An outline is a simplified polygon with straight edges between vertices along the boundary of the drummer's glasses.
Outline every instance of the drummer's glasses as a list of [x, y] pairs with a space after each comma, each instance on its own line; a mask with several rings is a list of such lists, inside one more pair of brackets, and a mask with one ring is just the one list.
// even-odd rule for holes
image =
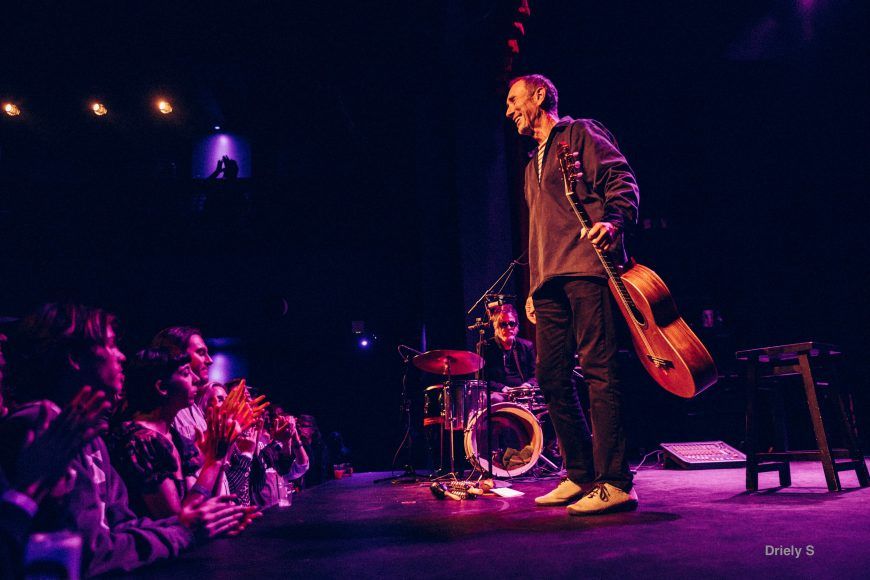
[[515, 328], [518, 326], [518, 322], [514, 321], [509, 321], [507, 322], [502, 322], [498, 323], [498, 327], [501, 328]]

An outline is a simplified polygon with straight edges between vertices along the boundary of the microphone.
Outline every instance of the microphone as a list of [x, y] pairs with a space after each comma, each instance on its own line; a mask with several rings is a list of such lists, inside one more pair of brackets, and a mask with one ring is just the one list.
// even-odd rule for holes
[[515, 299], [517, 297], [513, 295], [503, 294], [490, 294], [485, 297], [488, 301], [485, 306], [487, 310], [491, 310], [496, 307], [501, 306]]

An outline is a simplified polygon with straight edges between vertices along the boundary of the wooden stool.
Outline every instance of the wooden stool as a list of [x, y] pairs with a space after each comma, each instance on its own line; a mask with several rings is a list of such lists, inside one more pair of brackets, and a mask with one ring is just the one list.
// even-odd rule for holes
[[[870, 476], [860, 448], [853, 419], [847, 411], [846, 400], [835, 381], [823, 383], [814, 378], [813, 372], [831, 368], [841, 353], [837, 346], [816, 342], [806, 342], [741, 351], [736, 352], [737, 359], [745, 363], [747, 376], [746, 441], [746, 489], [757, 492], [759, 472], [778, 471], [780, 486], [791, 486], [790, 460], [821, 460], [829, 491], [841, 491], [838, 471], [855, 470], [861, 488], [870, 486]], [[818, 448], [811, 451], [784, 451], [773, 453], [757, 453], [757, 428], [756, 401], [759, 384], [765, 379], [793, 375], [801, 375]], [[817, 385], [828, 386], [836, 400], [839, 416], [847, 436], [848, 449], [830, 449], [820, 410], [816, 389]]]

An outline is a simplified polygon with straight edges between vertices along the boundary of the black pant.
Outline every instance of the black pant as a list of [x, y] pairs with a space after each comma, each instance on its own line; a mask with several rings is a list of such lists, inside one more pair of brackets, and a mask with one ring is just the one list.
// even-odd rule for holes
[[[549, 281], [534, 293], [533, 300], [537, 318], [537, 378], [548, 405], [549, 413], [565, 458], [569, 479], [578, 484], [595, 481], [611, 484], [625, 491], [631, 490], [632, 476], [625, 458], [625, 434], [621, 417], [622, 396], [616, 366], [617, 347], [613, 304], [606, 280], [595, 278], [559, 277]], [[589, 391], [592, 437], [589, 431], [572, 378], [575, 351], [578, 356]]]

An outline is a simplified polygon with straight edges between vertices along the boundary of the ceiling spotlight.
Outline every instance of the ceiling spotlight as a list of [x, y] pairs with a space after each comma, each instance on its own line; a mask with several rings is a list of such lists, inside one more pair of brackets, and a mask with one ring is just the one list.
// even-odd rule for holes
[[98, 116], [102, 116], [107, 114], [107, 108], [103, 104], [98, 102], [94, 102], [91, 107], [93, 113]]
[[21, 111], [15, 104], [11, 103], [6, 103], [3, 105], [3, 109], [6, 114], [10, 116], [16, 116], [20, 115]]
[[216, 131], [220, 131], [221, 127], [218, 125], [216, 125], [212, 128]]
[[160, 100], [157, 104], [157, 108], [159, 112], [165, 115], [172, 113], [173, 109], [171, 105], [168, 101], [164, 100]]

